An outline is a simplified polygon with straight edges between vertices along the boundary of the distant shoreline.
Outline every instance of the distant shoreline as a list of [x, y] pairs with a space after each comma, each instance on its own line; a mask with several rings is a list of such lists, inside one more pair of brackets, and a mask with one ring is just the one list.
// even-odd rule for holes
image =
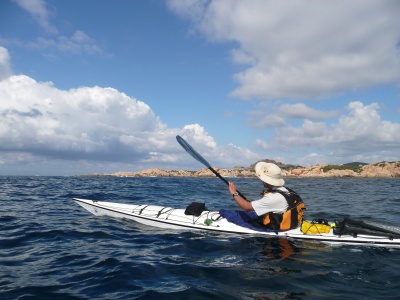
[[[400, 162], [381, 162], [379, 163], [367, 164], [355, 166], [345, 165], [317, 165], [306, 167], [282, 168], [282, 174], [284, 178], [400, 178]], [[81, 176], [103, 176], [126, 177], [190, 177], [199, 178], [216, 177], [210, 170], [204, 168], [198, 171], [178, 170], [164, 170], [157, 168], [150, 169], [136, 172], [120, 172], [108, 174], [87, 174]], [[213, 168], [217, 171], [224, 177], [236, 177], [240, 178], [251, 177], [256, 177], [255, 173], [253, 168], [236, 167], [232, 169], [227, 169]]]

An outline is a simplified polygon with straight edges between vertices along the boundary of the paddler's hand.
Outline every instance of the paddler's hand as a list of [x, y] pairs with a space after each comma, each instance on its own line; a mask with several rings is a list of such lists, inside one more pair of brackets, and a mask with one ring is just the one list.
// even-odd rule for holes
[[231, 195], [234, 194], [237, 190], [236, 186], [233, 182], [229, 182], [229, 191]]
[[[253, 209], [251, 202], [248, 200], [243, 198], [242, 196], [238, 195], [239, 196], [234, 196], [233, 198], [240, 207], [245, 211], [252, 211]], [[236, 186], [233, 182], [229, 182], [229, 191], [231, 195], [237, 192], [237, 190]]]

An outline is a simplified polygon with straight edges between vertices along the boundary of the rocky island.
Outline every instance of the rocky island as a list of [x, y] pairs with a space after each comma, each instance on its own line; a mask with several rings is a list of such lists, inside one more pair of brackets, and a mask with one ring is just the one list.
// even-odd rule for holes
[[[400, 178], [400, 161], [392, 162], [382, 162], [370, 164], [360, 163], [352, 163], [341, 165], [317, 165], [306, 167], [288, 165], [270, 160], [266, 159], [261, 161], [276, 163], [281, 168], [283, 177], [290, 178], [300, 178], [315, 177], [322, 178], [339, 177], [362, 178]], [[214, 177], [215, 175], [209, 170], [204, 168], [197, 171], [181, 170], [164, 170], [157, 168], [134, 172], [120, 172], [109, 174], [90, 174], [87, 176], [107, 176], [130, 177]], [[214, 167], [223, 177], [255, 177], [254, 164], [247, 168], [243, 167], [235, 167], [231, 169], [225, 169]]]

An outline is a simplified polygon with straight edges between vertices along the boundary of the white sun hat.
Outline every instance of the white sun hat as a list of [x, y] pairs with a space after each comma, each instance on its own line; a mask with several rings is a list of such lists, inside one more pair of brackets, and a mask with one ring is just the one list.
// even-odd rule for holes
[[284, 185], [284, 181], [281, 174], [281, 169], [276, 165], [272, 163], [260, 162], [258, 162], [255, 167], [255, 171], [257, 176], [264, 182], [271, 185], [276, 186], [282, 186]]

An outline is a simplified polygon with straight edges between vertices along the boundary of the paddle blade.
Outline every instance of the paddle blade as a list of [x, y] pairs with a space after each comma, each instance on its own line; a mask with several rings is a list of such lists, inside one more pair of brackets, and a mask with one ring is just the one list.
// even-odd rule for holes
[[211, 166], [195, 149], [186, 141], [181, 137], [178, 135], [177, 134], [176, 138], [178, 142], [185, 150], [188, 153], [195, 159], [204, 165], [208, 167], [206, 168], [211, 168]]

